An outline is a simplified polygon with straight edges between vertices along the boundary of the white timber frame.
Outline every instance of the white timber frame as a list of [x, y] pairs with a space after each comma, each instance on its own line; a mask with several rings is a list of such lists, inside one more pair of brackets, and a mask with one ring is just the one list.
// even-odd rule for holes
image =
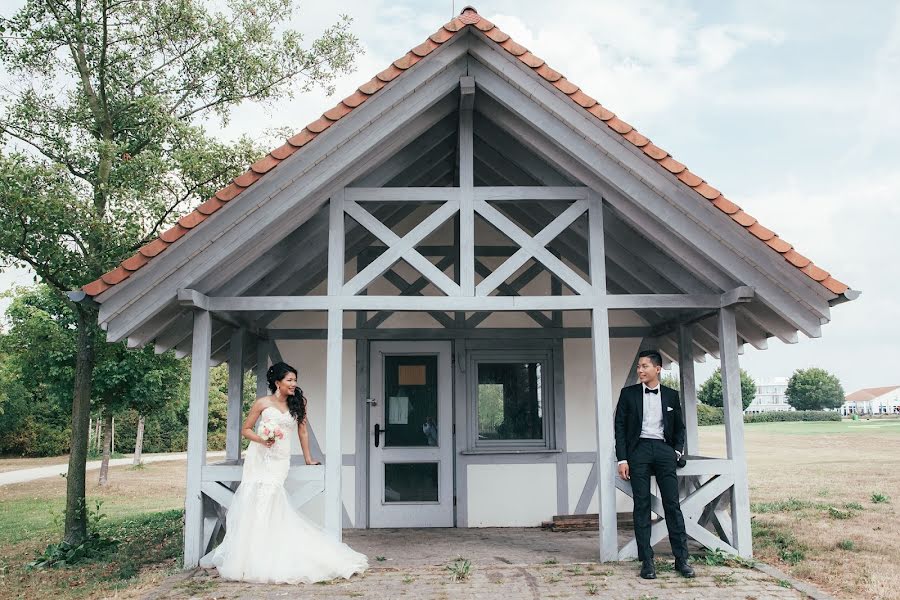
[[[280, 339], [325, 339], [327, 350], [324, 467], [291, 466], [290, 478], [324, 482], [326, 529], [339, 540], [344, 516], [341, 500], [341, 390], [344, 340], [356, 340], [358, 361], [373, 340], [453, 339], [457, 354], [485, 339], [523, 340], [535, 333], [560, 345], [563, 338], [591, 338], [597, 450], [541, 457], [545, 462], [593, 464], [577, 506], [585, 509], [596, 491], [600, 505], [599, 554], [604, 561], [631, 557], [635, 544], [617, 545], [615, 488], [631, 493], [629, 484], [616, 478], [612, 428], [614, 406], [610, 364], [610, 338], [638, 338], [681, 366], [689, 464], [679, 472], [689, 535], [702, 544], [749, 557], [752, 553], [738, 366], [742, 343], [764, 349], [770, 336], [795, 344], [799, 331], [817, 338], [833, 303], [857, 297], [852, 289], [839, 299], [795, 269], [605, 125], [480, 32], [467, 27], [291, 157], [130, 278], [98, 296], [99, 320], [111, 342], [126, 339], [130, 348], [152, 343], [159, 353], [173, 349], [179, 357], [192, 355], [184, 561], [191, 568], [215, 544], [240, 473], [240, 412], [245, 370], [257, 371], [257, 396], [266, 394], [265, 371]], [[728, 456], [723, 459], [698, 457], [694, 363], [709, 354], [722, 362]], [[228, 413], [225, 463], [205, 465], [209, 367], [226, 360], [229, 365]], [[280, 314], [295, 311], [326, 312], [328, 326], [318, 329], [266, 329]], [[398, 311], [427, 312], [442, 328], [377, 328]], [[482, 321], [498, 311], [524, 312], [538, 328], [477, 328]], [[504, 233], [517, 247], [476, 247], [476, 218]], [[401, 237], [392, 228], [424, 203], [441, 205]], [[452, 218], [454, 247], [425, 247], [424, 241]], [[645, 326], [610, 327], [609, 310], [629, 310], [645, 320]], [[550, 295], [524, 295], [522, 289], [544, 269], [550, 273]], [[366, 473], [357, 467], [356, 525], [366, 523], [364, 502]], [[591, 326], [564, 327], [564, 311], [589, 311]], [[398, 289], [399, 295], [373, 295], [366, 289], [380, 277]], [[402, 260], [421, 275], [408, 282], [393, 265]], [[367, 438], [363, 419], [356, 424], [357, 453]], [[344, 328], [345, 312], [356, 312], [356, 327]], [[559, 488], [558, 505], [568, 509], [567, 490]], [[664, 522], [656, 523], [653, 541], [664, 535]], [[345, 267], [356, 258], [356, 272], [345, 278]], [[325, 295], [308, 295], [327, 279]], [[495, 269], [483, 258], [504, 258]], [[456, 522], [466, 524], [464, 503]], [[507, 202], [526, 201], [533, 211]], [[360, 226], [346, 231], [348, 217]], [[382, 254], [364, 254], [377, 244]]]
[[[321, 311], [327, 312], [326, 431], [324, 476], [326, 501], [325, 525], [330, 534], [340, 540], [342, 520], [340, 439], [344, 322], [344, 311], [401, 311], [462, 312], [590, 310], [597, 441], [595, 485], [600, 502], [600, 559], [608, 561], [631, 557], [633, 541], [620, 549], [617, 540], [615, 488], [630, 491], [628, 484], [617, 479], [615, 467], [608, 311], [620, 309], [681, 309], [718, 311], [724, 386], [729, 399], [734, 393], [732, 375], [736, 373], [737, 341], [733, 306], [754, 299], [754, 289], [740, 285], [723, 293], [658, 293], [608, 294], [603, 197], [586, 186], [473, 186], [472, 117], [467, 98], [475, 88], [471, 75], [460, 79], [459, 156], [459, 187], [339, 188], [329, 196], [327, 294], [322, 296], [209, 296], [188, 288], [178, 291], [179, 302], [194, 309], [192, 410], [190, 472], [204, 471], [198, 487], [196, 473], [189, 475], [185, 564], [193, 564], [208, 548], [216, 521], [210, 516], [203, 536], [203, 495], [227, 508], [230, 490], [223, 483], [240, 474], [213, 469], [238, 469], [236, 465], [202, 468], [201, 439], [206, 420], [194, 401], [207, 405], [199, 386], [209, 366], [201, 358], [210, 355], [210, 313]], [[749, 503], [739, 464], [744, 465], [740, 410], [726, 410], [729, 436], [729, 460], [697, 460], [688, 471], [693, 479], [684, 501], [690, 536], [704, 544], [749, 556]], [[491, 295], [530, 259], [540, 262], [554, 278], [571, 289], [570, 295], [506, 296]], [[417, 245], [458, 214], [459, 280], [458, 284], [417, 249]], [[441, 203], [438, 208], [401, 238], [365, 207], [372, 202]], [[474, 219], [476, 213], [519, 245], [490, 273], [475, 258]], [[357, 273], [345, 281], [345, 220], [348, 215], [386, 247], [376, 259], [360, 264]], [[588, 275], [587, 279], [546, 248], [587, 212]], [[509, 200], [539, 200], [564, 206], [533, 236], [491, 203]], [[430, 282], [442, 295], [377, 295], [364, 293], [369, 285], [401, 259], [420, 272], [420, 280], [411, 284], [404, 280], [397, 286], [420, 289]], [[698, 524], [711, 502], [718, 500], [730, 489], [732, 514], [730, 526], [717, 525], [730, 536], [722, 541]], [[231, 337], [231, 360], [241, 365], [244, 330], [239, 328]], [[680, 358], [690, 363], [692, 345], [690, 325], [678, 330], [685, 353]], [[696, 449], [696, 415], [689, 417], [689, 449]], [[266, 351], [257, 350], [258, 369], [264, 373]], [[236, 371], [229, 379], [239, 391], [242, 381]], [[696, 399], [685, 392], [688, 407], [695, 407]], [[238, 403], [238, 391], [229, 395], [229, 404]], [[239, 459], [233, 443], [227, 458]], [[476, 286], [475, 271], [484, 275]], [[661, 536], [658, 522], [653, 535]], [[304, 477], [316, 477], [312, 469]], [[717, 521], [725, 521], [719, 510]]]

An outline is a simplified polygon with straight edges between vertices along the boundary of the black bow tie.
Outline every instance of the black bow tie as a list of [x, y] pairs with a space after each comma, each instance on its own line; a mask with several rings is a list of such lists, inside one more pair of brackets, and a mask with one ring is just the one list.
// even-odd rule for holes
[[646, 388], [645, 386], [645, 393], [656, 394], [660, 393], [659, 392], [659, 388], [654, 389]]

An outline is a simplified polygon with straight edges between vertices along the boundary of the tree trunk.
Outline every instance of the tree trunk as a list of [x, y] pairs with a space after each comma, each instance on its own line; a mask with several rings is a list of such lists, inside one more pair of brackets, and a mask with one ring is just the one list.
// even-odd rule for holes
[[137, 426], [135, 449], [133, 461], [133, 465], [137, 466], [137, 465], [141, 464], [141, 459], [144, 430], [144, 415], [139, 415]]
[[94, 333], [92, 322], [95, 312], [76, 306], [77, 324], [77, 348], [72, 410], [72, 423], [70, 443], [70, 454], [67, 476], [67, 493], [64, 541], [76, 545], [84, 541], [87, 535], [87, 521], [85, 495], [85, 470], [87, 454], [88, 431], [90, 423], [91, 378], [95, 364]]
[[103, 439], [103, 447], [102, 460], [99, 475], [99, 486], [105, 486], [108, 482], [108, 473], [111, 447], [113, 420], [113, 415], [111, 411], [108, 411], [104, 418]]

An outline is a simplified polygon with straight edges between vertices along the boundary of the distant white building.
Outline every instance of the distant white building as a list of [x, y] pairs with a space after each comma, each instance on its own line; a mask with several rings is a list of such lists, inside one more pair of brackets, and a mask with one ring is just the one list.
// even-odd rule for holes
[[900, 386], [886, 386], [888, 387], [867, 388], [856, 391], [845, 397], [845, 401], [841, 408], [842, 415], [857, 414], [891, 414], [900, 413]]
[[745, 413], [754, 413], [784, 411], [789, 411], [794, 409], [787, 403], [786, 393], [788, 378], [784, 377], [776, 377], [771, 379], [757, 381], [756, 390], [756, 394], [750, 405], [745, 409]]

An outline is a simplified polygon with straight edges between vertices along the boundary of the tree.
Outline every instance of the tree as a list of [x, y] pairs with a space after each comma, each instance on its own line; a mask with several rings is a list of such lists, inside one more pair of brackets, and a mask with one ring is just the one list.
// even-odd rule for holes
[[660, 381], [661, 385], [665, 386], [680, 392], [680, 378], [671, 373], [666, 373], [660, 377]]
[[[710, 406], [723, 407], [723, 391], [721, 375], [721, 369], [717, 369], [701, 386], [698, 392], [698, 397], [699, 401]], [[748, 373], [740, 368], [741, 393], [743, 408], [744, 411], [748, 407], [753, 400], [756, 394], [756, 383]]]
[[[9, 333], [0, 340], [0, 352], [6, 355], [0, 379], [19, 383], [6, 388], [21, 400], [14, 416], [9, 418], [11, 431], [19, 431], [23, 450], [27, 453], [60, 454], [66, 449], [60, 433], [69, 431], [66, 406], [71, 394], [76, 360], [74, 314], [66, 297], [50, 286], [40, 285], [31, 288], [19, 288], [6, 312], [10, 324]], [[107, 421], [104, 431], [104, 460], [108, 465], [108, 459], [111, 417], [132, 408], [143, 414], [153, 414], [187, 395], [188, 365], [176, 359], [173, 352], [156, 355], [151, 347], [140, 350], [126, 350], [123, 344], [106, 344], [98, 347], [92, 385], [93, 407], [102, 409]], [[52, 440], [56, 451], [45, 452]], [[8, 430], [0, 427], [0, 435]]]
[[[231, 0], [226, 11], [212, 12], [199, 0], [28, 0], [13, 16], [0, 18], [0, 64], [11, 79], [0, 102], [0, 219], [0, 265], [28, 265], [42, 281], [63, 293], [93, 280], [148, 242], [184, 212], [222, 187], [261, 154], [247, 139], [231, 144], [218, 143], [203, 129], [203, 118], [217, 117], [226, 122], [230, 108], [246, 100], [271, 102], [320, 85], [329, 88], [337, 75], [348, 71], [360, 49], [345, 17], [305, 49], [301, 34], [291, 30], [275, 33], [294, 11], [291, 0]], [[71, 389], [71, 436], [64, 541], [76, 545], [86, 538], [84, 483], [92, 380], [99, 336], [94, 306], [73, 305], [76, 356]]]
[[787, 403], [797, 410], [817, 410], [839, 408], [845, 400], [844, 390], [838, 378], [824, 369], [817, 368], [797, 369], [789, 379], [786, 391]]

